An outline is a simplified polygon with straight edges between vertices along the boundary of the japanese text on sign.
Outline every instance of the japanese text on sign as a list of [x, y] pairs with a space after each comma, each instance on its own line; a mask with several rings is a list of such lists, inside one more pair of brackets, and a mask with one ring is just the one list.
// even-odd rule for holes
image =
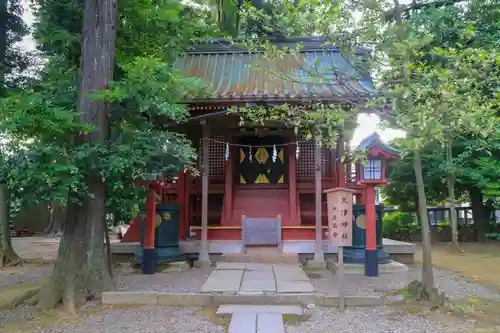
[[327, 195], [328, 211], [328, 236], [330, 244], [336, 246], [352, 246], [352, 190], [339, 188], [332, 190], [326, 191]]

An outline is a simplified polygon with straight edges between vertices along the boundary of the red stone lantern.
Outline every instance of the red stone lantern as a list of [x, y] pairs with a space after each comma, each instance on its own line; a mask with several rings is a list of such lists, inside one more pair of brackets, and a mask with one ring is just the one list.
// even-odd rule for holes
[[399, 152], [393, 148], [384, 144], [380, 139], [379, 135], [374, 133], [360, 143], [356, 150], [367, 154], [366, 159], [357, 162], [357, 183], [364, 186], [365, 216], [366, 227], [365, 266], [365, 276], [378, 276], [378, 258], [376, 244], [376, 220], [375, 197], [375, 187], [387, 184], [387, 165], [389, 161], [399, 158]]
[[383, 143], [377, 133], [374, 133], [360, 143], [356, 150], [365, 152], [367, 156], [366, 160], [357, 162], [357, 170], [356, 174], [357, 178], [357, 183], [361, 185], [368, 184], [375, 185], [384, 185], [388, 184], [387, 178], [388, 162], [399, 158], [400, 153], [395, 149]]

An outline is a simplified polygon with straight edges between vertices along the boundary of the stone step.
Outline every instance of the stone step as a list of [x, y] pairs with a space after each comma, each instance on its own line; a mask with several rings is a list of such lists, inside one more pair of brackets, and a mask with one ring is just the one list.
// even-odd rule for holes
[[299, 264], [299, 257], [297, 253], [282, 253], [276, 248], [271, 247], [261, 248], [253, 248], [251, 247], [246, 249], [248, 253], [224, 254], [218, 260], [222, 262], [245, 263], [256, 263], [279, 264]]
[[302, 316], [304, 312], [303, 308], [297, 305], [250, 305], [230, 304], [225, 305], [220, 305], [216, 313], [218, 315], [227, 315], [239, 313], [261, 313], [282, 314]]
[[282, 316], [282, 314], [274, 313], [257, 313], [257, 333], [285, 333], [285, 328]]
[[[242, 308], [231, 313], [232, 315], [228, 333], [285, 333], [285, 328], [283, 320], [282, 313], [278, 311], [274, 312], [259, 312], [268, 310], [266, 306], [256, 306], [247, 308], [248, 312]], [[226, 310], [230, 310], [230, 306], [226, 306]], [[219, 311], [222, 305], [217, 312], [220, 315]], [[252, 312], [254, 311], [260, 311], [258, 312]], [[226, 313], [221, 314], [225, 315]]]
[[[390, 274], [406, 272], [410, 269], [404, 264], [394, 261], [384, 264], [379, 264], [379, 274]], [[358, 264], [344, 263], [344, 274], [353, 274], [364, 275], [364, 264]], [[334, 275], [339, 269], [338, 261], [328, 260], [326, 264], [328, 270], [330, 270]]]
[[232, 315], [232, 316], [228, 332], [231, 333], [255, 333], [257, 328], [257, 313], [236, 313]]

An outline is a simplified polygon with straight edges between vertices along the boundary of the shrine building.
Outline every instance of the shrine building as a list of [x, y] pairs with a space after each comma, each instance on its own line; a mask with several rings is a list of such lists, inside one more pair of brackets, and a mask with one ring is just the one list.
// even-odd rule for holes
[[[198, 165], [201, 175], [196, 177], [182, 171], [176, 179], [161, 190], [161, 203], [175, 202], [180, 205], [179, 234], [182, 250], [186, 253], [199, 253], [200, 259], [207, 258], [209, 253], [239, 253], [245, 245], [244, 239], [267, 238], [254, 228], [255, 235], [245, 235], [244, 224], [245, 218], [266, 221], [279, 220], [277, 245], [282, 251], [307, 254], [321, 259], [323, 253], [334, 252], [325, 241], [325, 232], [328, 226], [325, 190], [340, 187], [354, 190], [356, 204], [364, 204], [364, 187], [356, 181], [355, 169], [349, 161], [341, 160], [351, 138], [341, 135], [336, 149], [321, 147], [311, 140], [296, 136], [293, 129], [279, 123], [267, 124], [263, 126], [247, 124], [241, 127], [239, 116], [228, 112], [231, 107], [256, 105], [272, 107], [284, 103], [307, 107], [312, 103], [344, 104], [358, 106], [373, 97], [375, 89], [369, 73], [356, 70], [336, 47], [326, 45], [323, 38], [291, 38], [275, 43], [280, 47], [295, 47], [298, 43], [303, 44], [299, 54], [283, 56], [274, 66], [284, 75], [269, 75], [255, 66], [264, 63], [262, 53], [252, 52], [223, 40], [210, 44], [194, 45], [174, 66], [190, 77], [200, 78], [206, 83], [209, 93], [205, 98], [185, 100], [190, 109], [190, 119], [172, 129], [187, 136], [198, 151]], [[125, 236], [123, 242], [137, 242], [140, 238], [137, 218]], [[357, 50], [356, 55], [361, 62], [368, 54], [365, 50]], [[322, 76], [321, 83], [311, 73]]]

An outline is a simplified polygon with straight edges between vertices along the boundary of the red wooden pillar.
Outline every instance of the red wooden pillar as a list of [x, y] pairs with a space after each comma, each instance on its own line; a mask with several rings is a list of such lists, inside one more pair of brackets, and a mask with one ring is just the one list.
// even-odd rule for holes
[[337, 186], [340, 187], [346, 187], [345, 165], [341, 162], [344, 157], [345, 159], [345, 152], [344, 141], [343, 137], [340, 137], [340, 138], [337, 145], [337, 158], [336, 162], [337, 170]]
[[[290, 225], [298, 225], [297, 212], [297, 195], [296, 172], [296, 149], [295, 145], [289, 145], [288, 148], [289, 172], [288, 178], [289, 184], [289, 203]], [[296, 145], [300, 144], [297, 141]]]
[[184, 214], [184, 229], [186, 232], [186, 234], [189, 234], [190, 230], [191, 210], [191, 196], [192, 180], [193, 178], [187, 173], [185, 173], [185, 178], [184, 184], [185, 182], [184, 201], [184, 207], [185, 207], [183, 212]]
[[152, 184], [148, 184], [148, 188], [146, 204], [146, 221], [145, 226], [144, 247], [143, 251], [142, 274], [154, 274], [156, 264], [155, 237], [155, 230], [156, 208], [156, 192]]
[[314, 158], [315, 170], [315, 245], [314, 260], [316, 261], [323, 262], [324, 260], [323, 239], [322, 222], [322, 173], [321, 148], [321, 137], [317, 134], [315, 138]]
[[179, 216], [179, 239], [182, 240], [185, 238], [187, 230], [186, 231], [185, 212], [186, 208], [185, 201], [185, 181], [186, 179], [185, 174], [183, 169], [178, 175], [177, 184], [177, 203], [180, 207]]
[[198, 260], [204, 262], [210, 262], [208, 243], [208, 200], [209, 178], [209, 165], [210, 167], [209, 158], [209, 127], [203, 119], [202, 121], [202, 126], [203, 140], [202, 145], [203, 149], [202, 154], [202, 193], [201, 228], [202, 226], [201, 235], [201, 245]]
[[333, 188], [338, 187], [337, 170], [337, 161], [338, 157], [336, 151], [332, 149], [330, 152], [330, 162], [328, 168], [329, 166], [329, 177], [333, 182], [332, 186], [330, 187]]
[[[233, 165], [234, 159], [237, 153], [236, 149], [231, 149], [228, 160], [226, 161], [225, 168], [225, 176], [224, 199], [224, 203], [223, 201], [224, 206], [223, 211], [225, 215], [222, 220], [224, 225], [230, 225], [232, 220], [233, 208]], [[232, 142], [231, 138], [226, 138], [230, 144]]]
[[375, 196], [375, 190], [374, 185], [368, 184], [365, 189], [365, 194], [364, 198], [365, 202], [365, 217], [366, 229], [365, 264], [365, 276], [378, 276], [378, 263], [376, 243], [376, 219]]

